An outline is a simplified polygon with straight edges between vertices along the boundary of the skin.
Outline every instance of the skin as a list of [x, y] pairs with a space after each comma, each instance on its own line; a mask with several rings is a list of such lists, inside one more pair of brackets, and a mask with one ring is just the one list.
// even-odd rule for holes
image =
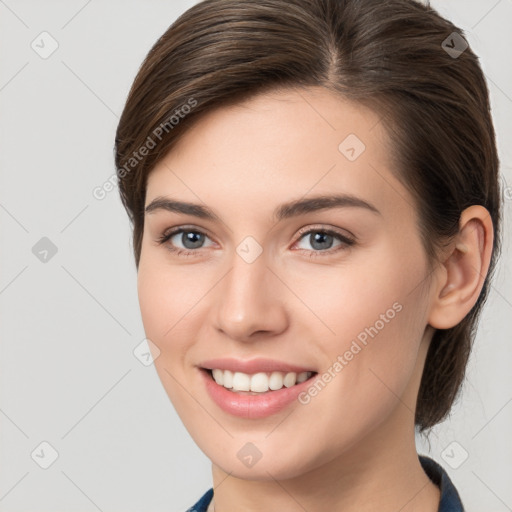
[[[492, 224], [485, 208], [474, 205], [462, 214], [460, 235], [448, 248], [432, 272], [421, 242], [413, 198], [392, 172], [385, 130], [376, 113], [342, 99], [322, 88], [284, 90], [258, 96], [244, 103], [211, 111], [196, 124], [155, 168], [148, 177], [146, 205], [162, 196], [209, 206], [222, 220], [212, 221], [161, 209], [146, 214], [138, 279], [139, 300], [146, 335], [160, 350], [154, 364], [174, 407], [196, 443], [212, 462], [216, 512], [279, 510], [284, 512], [333, 510], [356, 511], [438, 511], [439, 489], [429, 480], [418, 461], [414, 436], [414, 409], [427, 349], [435, 328], [446, 328], [459, 323], [477, 300], [488, 266], [492, 244]], [[207, 396], [197, 365], [206, 359], [229, 356], [247, 360], [260, 356], [326, 371], [365, 328], [371, 326], [397, 302], [403, 307], [306, 406], [298, 402], [264, 419], [243, 419], [224, 412]], [[278, 205], [291, 200], [334, 192], [352, 194], [374, 205], [380, 213], [354, 207], [332, 208], [276, 222], [271, 214]], [[176, 255], [168, 247], [187, 248], [180, 233], [163, 245], [156, 241], [170, 228], [184, 226], [208, 235], [193, 256]], [[333, 229], [356, 238], [356, 244], [348, 247], [336, 239], [318, 250], [309, 234], [299, 235], [299, 229]], [[350, 162], [338, 149], [339, 144], [352, 132], [367, 146], [357, 159]], [[247, 235], [254, 238], [264, 251], [249, 264], [235, 250]], [[263, 457], [252, 467], [246, 467], [236, 454], [248, 441], [257, 446]]]

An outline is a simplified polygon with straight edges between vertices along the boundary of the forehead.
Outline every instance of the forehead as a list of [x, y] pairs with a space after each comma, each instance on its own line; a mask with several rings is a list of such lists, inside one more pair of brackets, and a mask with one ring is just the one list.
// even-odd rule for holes
[[186, 200], [207, 203], [215, 208], [228, 207], [227, 201], [241, 212], [248, 205], [265, 211], [287, 199], [313, 194], [339, 192], [357, 195], [375, 204], [389, 203], [389, 207], [396, 209], [402, 202], [411, 203], [406, 190], [392, 173], [387, 136], [378, 114], [367, 108], [348, 101], [321, 87], [279, 91], [258, 95], [245, 102], [212, 110], [199, 119], [149, 175], [146, 199], [146, 204], [154, 197], [168, 193]]

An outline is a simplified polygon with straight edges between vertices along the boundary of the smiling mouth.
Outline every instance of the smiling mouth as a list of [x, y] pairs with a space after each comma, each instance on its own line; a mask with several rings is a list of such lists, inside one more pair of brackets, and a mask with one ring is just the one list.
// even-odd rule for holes
[[203, 368], [216, 383], [228, 390], [236, 393], [252, 395], [257, 395], [269, 392], [277, 391], [283, 388], [289, 388], [302, 383], [316, 376], [318, 372], [308, 371], [298, 373], [294, 372], [282, 372], [278, 371], [268, 372], [260, 372], [253, 374], [249, 374], [241, 372], [233, 372], [229, 370], [213, 369]]

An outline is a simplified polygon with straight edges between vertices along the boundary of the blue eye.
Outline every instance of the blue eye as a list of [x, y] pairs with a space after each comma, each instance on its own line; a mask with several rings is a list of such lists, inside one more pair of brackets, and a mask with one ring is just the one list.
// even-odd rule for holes
[[[309, 252], [311, 257], [329, 255], [340, 250], [345, 249], [355, 244], [355, 239], [349, 237], [331, 229], [324, 229], [316, 228], [302, 233], [297, 243], [309, 236], [309, 242], [313, 250], [305, 249], [301, 248], [300, 250]], [[170, 251], [178, 255], [187, 256], [198, 255], [197, 249], [204, 248], [203, 244], [208, 237], [203, 231], [196, 229], [187, 229], [182, 227], [163, 234], [157, 241], [161, 245], [165, 244]], [[333, 251], [332, 244], [336, 239], [340, 242]], [[182, 244], [183, 247], [176, 246], [177, 242]], [[177, 237], [176, 241], [172, 241], [173, 237]]]
[[[316, 228], [302, 233], [299, 242], [303, 239], [307, 239], [314, 250], [310, 251], [308, 249], [301, 249], [311, 252], [311, 256], [323, 256], [325, 252], [327, 256], [332, 254], [332, 253], [354, 245], [355, 240], [330, 229], [320, 229]], [[336, 249], [332, 250], [332, 243], [336, 239], [340, 241]]]
[[208, 238], [206, 234], [196, 229], [190, 229], [180, 228], [164, 234], [158, 240], [158, 244], [164, 244], [168, 242], [177, 235], [182, 235], [177, 239], [185, 246], [182, 248], [176, 247], [174, 243], [168, 244], [168, 248], [173, 252], [175, 252], [180, 255], [190, 256], [197, 252], [194, 249], [202, 248], [200, 244], [204, 243], [205, 238]]

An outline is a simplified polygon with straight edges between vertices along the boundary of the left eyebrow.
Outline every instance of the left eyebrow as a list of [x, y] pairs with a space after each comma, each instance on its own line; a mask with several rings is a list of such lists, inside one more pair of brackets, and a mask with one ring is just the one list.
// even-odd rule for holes
[[346, 194], [340, 194], [336, 195], [325, 195], [315, 196], [305, 199], [295, 200], [284, 204], [278, 207], [274, 213], [274, 218], [278, 221], [288, 218], [326, 209], [345, 207], [353, 207], [362, 208], [376, 214], [381, 215], [380, 211], [372, 204], [362, 199], [352, 195]]
[[[273, 214], [273, 218], [278, 221], [318, 211], [335, 208], [347, 208], [351, 207], [362, 208], [381, 216], [381, 212], [372, 204], [362, 199], [352, 195], [346, 194], [339, 195], [325, 195], [315, 196], [305, 199], [294, 200], [283, 204], [277, 207]], [[166, 197], [159, 196], [152, 201], [145, 208], [145, 212], [149, 213], [159, 210], [163, 210], [191, 215], [203, 219], [215, 221], [220, 221], [220, 217], [209, 208], [203, 205], [179, 201]]]

